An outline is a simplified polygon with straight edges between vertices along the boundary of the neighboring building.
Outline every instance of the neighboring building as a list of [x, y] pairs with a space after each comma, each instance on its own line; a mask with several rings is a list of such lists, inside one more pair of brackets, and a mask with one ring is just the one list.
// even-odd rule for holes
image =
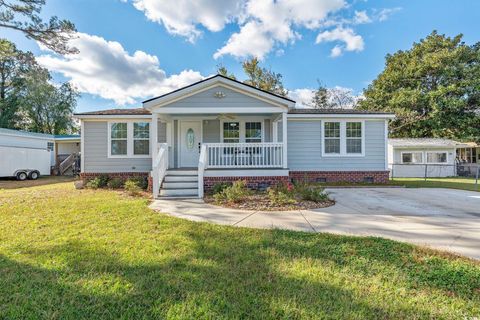
[[461, 143], [450, 139], [432, 138], [408, 138], [404, 139], [389, 139], [389, 166], [392, 177], [425, 177], [446, 177], [450, 176], [463, 175], [469, 172], [468, 164], [473, 164], [476, 170], [477, 157], [479, 148], [475, 143]]
[[295, 101], [250, 86], [222, 76], [217, 75], [164, 95], [145, 101], [140, 109], [118, 109], [81, 113], [74, 115], [81, 120], [82, 144], [82, 179], [87, 180], [101, 174], [124, 177], [150, 175], [154, 195], [164, 195], [203, 196], [203, 189], [212, 187], [215, 183], [245, 179], [251, 187], [263, 187], [282, 181], [306, 178], [313, 181], [341, 181], [387, 183], [389, 175], [387, 157], [388, 120], [393, 118], [394, 114], [353, 110], [329, 110], [295, 109]]
[[0, 128], [0, 146], [13, 147], [31, 149], [45, 149], [51, 152], [51, 167], [54, 167], [58, 165], [71, 154], [80, 152], [80, 135], [53, 135], [16, 130]]

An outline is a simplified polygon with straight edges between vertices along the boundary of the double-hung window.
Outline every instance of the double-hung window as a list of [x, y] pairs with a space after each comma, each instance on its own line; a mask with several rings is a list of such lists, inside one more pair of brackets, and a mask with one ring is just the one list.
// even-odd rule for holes
[[262, 122], [246, 122], [245, 125], [245, 142], [250, 143], [262, 142]]
[[402, 163], [405, 164], [419, 164], [423, 163], [423, 152], [403, 152], [401, 153]]
[[110, 127], [110, 136], [111, 156], [119, 156], [123, 155], [126, 156], [128, 152], [128, 131], [127, 122], [121, 123], [112, 123]]
[[134, 155], [149, 155], [149, 143], [150, 127], [148, 122], [135, 122], [134, 125], [133, 135]]
[[108, 127], [109, 141], [109, 157], [123, 157], [127, 158], [132, 157], [148, 157], [150, 154], [150, 122], [134, 121], [126, 121], [118, 122], [110, 122]]
[[223, 142], [226, 143], [239, 143], [240, 141], [240, 123], [238, 122], [224, 122], [223, 125]]
[[323, 150], [323, 156], [364, 156], [364, 123], [361, 121], [350, 121], [340, 120], [338, 121], [324, 121], [322, 127], [323, 142], [322, 140]]

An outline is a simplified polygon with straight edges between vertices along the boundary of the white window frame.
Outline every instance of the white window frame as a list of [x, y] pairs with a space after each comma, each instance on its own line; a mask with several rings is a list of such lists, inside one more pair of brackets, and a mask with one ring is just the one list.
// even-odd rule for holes
[[[108, 128], [107, 132], [108, 138], [108, 150], [107, 157], [110, 158], [151, 158], [152, 146], [152, 136], [153, 134], [152, 129], [151, 120], [147, 119], [143, 119], [127, 120], [120, 119], [118, 120], [114, 120], [108, 121]], [[114, 123], [127, 123], [127, 155], [112, 155], [111, 150], [111, 128]], [[134, 155], [134, 140], [133, 136], [134, 130], [134, 123], [145, 123], [143, 122], [149, 123], [149, 155]]]
[[[401, 151], [400, 159], [400, 163], [403, 164], [410, 165], [421, 164], [425, 164], [426, 159], [425, 158], [425, 153], [422, 151]], [[407, 163], [403, 161], [403, 154], [406, 154], [405, 153], [409, 154], [408, 153], [412, 154], [412, 161], [413, 159], [413, 153], [420, 153], [422, 156], [422, 161], [420, 162], [413, 162]]]
[[[449, 162], [448, 152], [446, 151], [426, 151], [425, 154], [425, 160], [427, 164], [448, 164]], [[445, 154], [446, 156], [446, 162], [429, 162], [428, 159], [428, 154]]]
[[224, 123], [234, 122], [238, 122], [240, 127], [239, 134], [239, 143], [249, 143], [247, 142], [246, 141], [246, 123], [249, 122], [260, 122], [261, 124], [261, 142], [254, 142], [257, 143], [261, 143], [265, 142], [265, 122], [263, 118], [241, 118], [243, 119], [222, 120], [220, 124], [220, 143], [224, 143], [224, 134], [223, 129]]
[[[136, 121], [132, 122], [132, 154], [135, 156], [149, 156], [151, 152], [151, 142], [150, 144], [151, 136], [151, 128], [150, 130], [151, 123], [149, 122], [139, 121]], [[136, 123], [148, 123], [149, 125], [149, 135], [147, 139], [145, 138], [135, 138], [134, 134], [135, 126]], [[149, 141], [149, 153], [147, 154], [135, 154], [135, 141]], [[127, 146], [128, 144], [128, 139], [127, 141]]]
[[[321, 122], [321, 147], [322, 157], [365, 157], [365, 120], [358, 119], [351, 119], [347, 120], [343, 119], [333, 119], [323, 120]], [[340, 153], [325, 153], [325, 122], [340, 122]], [[347, 153], [346, 140], [347, 140], [346, 133], [346, 123], [361, 123], [361, 143], [362, 153]]]

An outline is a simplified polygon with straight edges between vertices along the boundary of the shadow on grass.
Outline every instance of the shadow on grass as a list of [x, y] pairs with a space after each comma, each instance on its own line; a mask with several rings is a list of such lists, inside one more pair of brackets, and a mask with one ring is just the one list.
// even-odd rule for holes
[[[159, 251], [148, 259], [123, 259], [120, 251], [102, 249], [80, 241], [70, 241], [53, 247], [28, 249], [23, 263], [0, 255], [0, 318], [107, 318], [111, 319], [156, 318], [250, 318], [265, 319], [298, 318], [402, 318], [414, 316], [418, 318], [435, 318], [435, 314], [421, 305], [380, 301], [358, 288], [353, 289], [343, 282], [352, 273], [363, 277], [368, 289], [368, 275], [375, 274], [380, 266], [386, 270], [393, 269], [404, 276], [409, 286], [433, 287], [455, 295], [480, 301], [478, 292], [473, 291], [480, 277], [480, 269], [456, 270], [441, 259], [418, 263], [412, 246], [375, 238], [363, 242], [359, 239], [329, 235], [317, 235], [280, 231], [245, 230], [240, 233], [231, 228], [220, 228], [204, 224], [190, 223], [181, 235], [193, 244], [188, 250], [168, 252], [159, 244]], [[328, 275], [318, 274], [320, 269], [285, 271], [285, 264], [292, 268], [299, 261], [309, 261], [335, 273], [344, 273], [343, 277], [328, 279]], [[25, 261], [36, 261], [34, 265]]]
[[38, 186], [49, 185], [67, 182], [74, 181], [77, 179], [72, 176], [43, 176], [36, 180], [32, 180], [18, 181], [14, 178], [0, 178], [0, 189], [16, 189], [32, 187]]

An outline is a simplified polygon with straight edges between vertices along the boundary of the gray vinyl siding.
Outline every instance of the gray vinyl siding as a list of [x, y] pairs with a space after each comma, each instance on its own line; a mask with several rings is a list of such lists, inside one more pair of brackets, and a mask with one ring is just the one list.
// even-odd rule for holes
[[[230, 108], [235, 108], [239, 107], [257, 109], [275, 106], [271, 104], [258, 99], [222, 86], [216, 86], [209, 89], [169, 104], [168, 107], [176, 108], [181, 107], [188, 107], [197, 109], [206, 108], [218, 108], [220, 113], [223, 113]], [[223, 92], [226, 96], [223, 98], [216, 98], [215, 93], [219, 91]]]
[[178, 132], [178, 124], [179, 126], [178, 120], [174, 120], [174, 137], [173, 141], [174, 145], [173, 147], [174, 161], [174, 166], [175, 168], [178, 167], [178, 145], [179, 141]]
[[265, 136], [264, 139], [265, 142], [272, 142], [271, 127], [271, 123], [270, 119], [265, 119], [264, 122], [264, 127], [265, 125], [264, 132]]
[[[277, 134], [278, 142], [283, 142], [283, 124], [282, 122], [278, 122], [277, 127]], [[289, 120], [289, 122], [287, 125], [287, 128], [290, 122]], [[288, 137], [287, 138], [288, 140]]]
[[307, 170], [330, 171], [350, 171], [355, 170], [360, 171], [364, 170], [366, 171], [385, 170], [385, 121], [369, 120], [365, 121], [365, 157], [322, 157], [321, 125], [321, 121], [308, 121], [288, 120], [288, 167], [293, 171]]
[[108, 125], [107, 121], [84, 121], [84, 132], [81, 133], [84, 137], [84, 172], [91, 173], [131, 172], [150, 172], [152, 167], [152, 162], [151, 158], [108, 158]]
[[219, 143], [220, 141], [220, 120], [204, 120], [203, 123], [203, 142], [206, 143]]
[[166, 137], [166, 123], [164, 122], [158, 121], [158, 129], [157, 127], [158, 132], [156, 133], [158, 133], [157, 138], [158, 136], [158, 143], [165, 143], [167, 142]]

